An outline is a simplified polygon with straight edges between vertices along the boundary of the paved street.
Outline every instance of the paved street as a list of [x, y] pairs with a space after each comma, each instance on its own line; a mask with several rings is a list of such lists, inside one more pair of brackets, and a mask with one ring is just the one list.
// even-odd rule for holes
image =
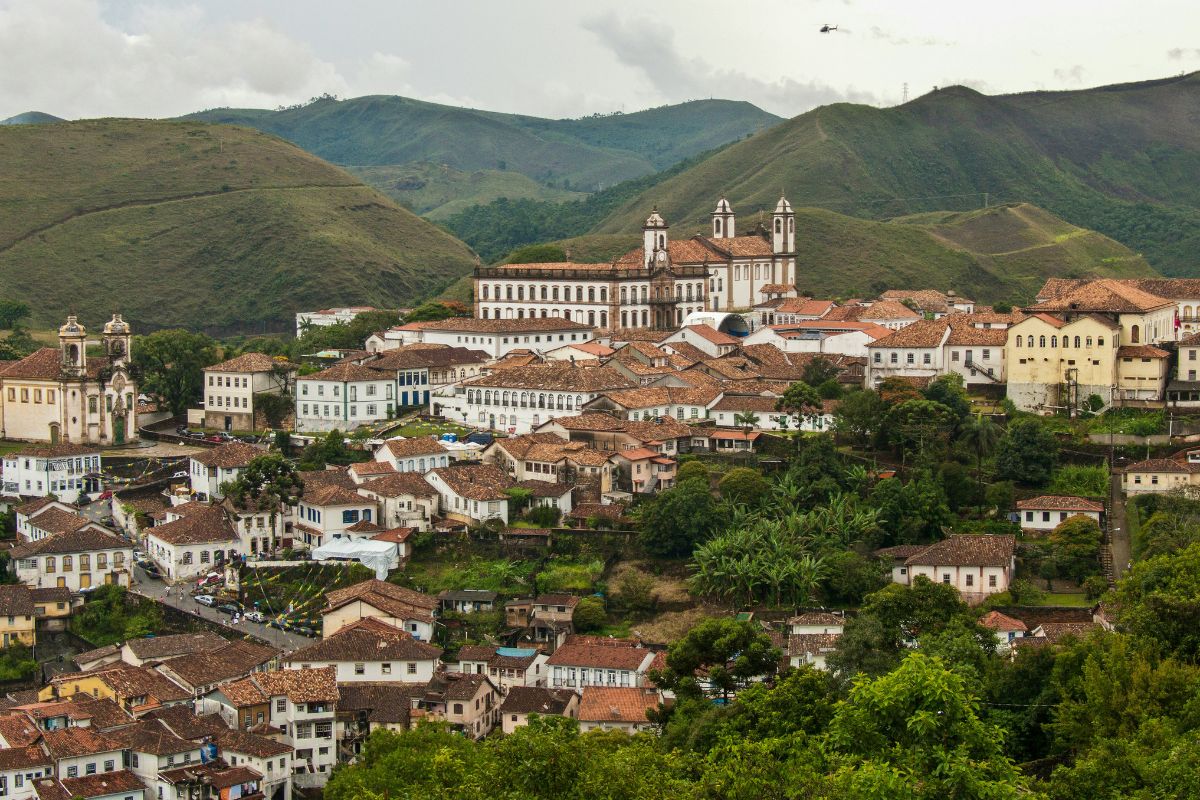
[[101, 500], [80, 507], [77, 513], [94, 522], [100, 524], [105, 524], [105, 519], [109, 517], [111, 512], [111, 500]]
[[[163, 603], [225, 626], [231, 634], [243, 635], [250, 634], [258, 637], [285, 651], [291, 651], [317, 640], [279, 630], [266, 625], [243, 620], [237, 626], [230, 625], [231, 617], [214, 609], [200, 605], [190, 594], [189, 590], [194, 584], [182, 584], [170, 588], [163, 581], [151, 578], [139, 567], [134, 566], [134, 577], [137, 582], [131, 589], [136, 593], [158, 600]], [[181, 586], [183, 590], [182, 597], [178, 594]]]
[[1125, 505], [1125, 499], [1121, 486], [1120, 475], [1115, 473], [1111, 476], [1110, 483], [1109, 525], [1111, 532], [1111, 543], [1113, 574], [1114, 580], [1119, 580], [1124, 574], [1131, 559], [1131, 540], [1126, 522]]

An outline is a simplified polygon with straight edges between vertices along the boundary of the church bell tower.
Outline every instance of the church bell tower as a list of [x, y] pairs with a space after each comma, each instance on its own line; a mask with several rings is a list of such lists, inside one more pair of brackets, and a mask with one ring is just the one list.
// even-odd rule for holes
[[83, 377], [86, 373], [86, 328], [78, 322], [76, 315], [69, 315], [64, 325], [59, 328], [59, 339], [62, 373], [70, 377]]

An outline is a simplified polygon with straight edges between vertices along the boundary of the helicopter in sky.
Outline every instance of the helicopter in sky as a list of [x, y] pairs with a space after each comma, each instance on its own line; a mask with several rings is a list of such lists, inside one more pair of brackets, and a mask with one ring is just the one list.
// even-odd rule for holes
[[838, 28], [836, 25], [832, 26], [825, 24], [820, 29], [819, 33], [827, 33], [838, 30]]

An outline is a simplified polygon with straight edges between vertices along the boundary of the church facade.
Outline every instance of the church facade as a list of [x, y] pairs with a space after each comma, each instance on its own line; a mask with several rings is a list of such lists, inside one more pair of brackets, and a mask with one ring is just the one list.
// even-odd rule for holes
[[0, 438], [37, 442], [119, 445], [137, 437], [136, 401], [138, 392], [130, 367], [132, 336], [129, 325], [117, 313], [103, 328], [103, 356], [87, 355], [87, 331], [74, 315], [58, 330], [59, 346], [40, 349], [23, 359], [0, 366]]
[[698, 235], [678, 241], [670, 239], [667, 223], [655, 209], [642, 225], [643, 245], [608, 263], [577, 263], [509, 264], [476, 268], [474, 276], [475, 316], [482, 319], [517, 319], [533, 317], [559, 317], [602, 329], [648, 328], [663, 330], [678, 328], [691, 313], [706, 311], [736, 311], [749, 309], [766, 298], [795, 296], [795, 219], [790, 203], [782, 196], [772, 214], [770, 227], [758, 226], [748, 235], [738, 235], [735, 213], [723, 197], [711, 214], [711, 235]]

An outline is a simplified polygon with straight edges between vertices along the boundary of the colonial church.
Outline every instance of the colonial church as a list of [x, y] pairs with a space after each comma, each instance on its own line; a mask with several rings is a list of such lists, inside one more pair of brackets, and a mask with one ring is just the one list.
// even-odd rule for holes
[[751, 233], [738, 236], [735, 212], [728, 201], [722, 197], [711, 214], [711, 234], [676, 241], [669, 238], [669, 226], [655, 208], [643, 225], [643, 245], [608, 263], [575, 263], [508, 264], [475, 269], [475, 315], [480, 318], [561, 317], [603, 329], [624, 328], [672, 329], [680, 326], [690, 313], [705, 311], [733, 311], [749, 309], [766, 299], [795, 296], [795, 220], [791, 205], [781, 196], [772, 215], [769, 229], [759, 223]]
[[137, 437], [136, 404], [137, 388], [130, 372], [131, 328], [117, 313], [102, 329], [104, 356], [87, 356], [86, 328], [72, 315], [58, 331], [59, 346], [43, 348], [18, 361], [0, 365], [0, 438], [39, 442], [67, 442], [97, 444], [120, 444]]

